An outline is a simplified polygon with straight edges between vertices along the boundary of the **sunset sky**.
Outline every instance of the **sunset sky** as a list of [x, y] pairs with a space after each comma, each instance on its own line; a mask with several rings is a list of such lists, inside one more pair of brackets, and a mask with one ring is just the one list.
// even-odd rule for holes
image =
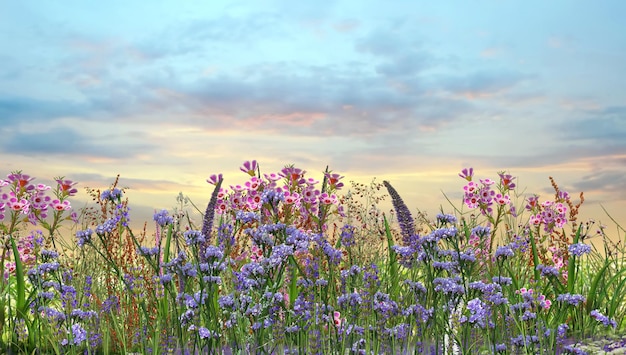
[[319, 178], [326, 165], [345, 176], [345, 181], [389, 180], [411, 208], [436, 213], [442, 203], [449, 212], [442, 191], [458, 201], [463, 183], [457, 174], [462, 168], [472, 166], [479, 177], [497, 177], [496, 172], [505, 170], [518, 177], [517, 185], [548, 200], [554, 196], [547, 176], [553, 176], [564, 190], [576, 195], [583, 190], [587, 200], [581, 213], [612, 226], [600, 203], [626, 228], [626, 1], [548, 1], [300, 1], [274, 0], [242, 1], [0, 1], [0, 175], [20, 169], [46, 183], [59, 174], [80, 182], [76, 206], [87, 199], [83, 187], [107, 187], [119, 173], [137, 220], [150, 220], [153, 209], [172, 208], [179, 190], [204, 207], [213, 189], [205, 180], [212, 173], [224, 173], [226, 185], [243, 182], [245, 175], [238, 170], [244, 160], [257, 159], [263, 172], [275, 172], [289, 163], [308, 171], [307, 176]]

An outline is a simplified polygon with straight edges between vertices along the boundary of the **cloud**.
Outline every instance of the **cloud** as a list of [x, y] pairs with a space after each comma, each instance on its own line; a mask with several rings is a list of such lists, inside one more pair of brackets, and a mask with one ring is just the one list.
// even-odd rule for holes
[[[24, 131], [17, 129], [11, 130], [4, 128], [6, 138], [0, 142], [3, 152], [29, 156], [68, 155], [92, 159], [104, 158], [109, 159], [130, 159], [137, 158], [142, 152], [150, 150], [156, 151], [157, 147], [149, 142], [141, 132], [132, 131], [122, 132], [113, 131], [108, 134], [102, 131], [85, 129], [79, 131], [69, 127], [57, 127], [53, 124], [51, 128], [47, 128], [43, 123], [38, 130], [28, 129]], [[89, 125], [83, 125], [84, 129]]]

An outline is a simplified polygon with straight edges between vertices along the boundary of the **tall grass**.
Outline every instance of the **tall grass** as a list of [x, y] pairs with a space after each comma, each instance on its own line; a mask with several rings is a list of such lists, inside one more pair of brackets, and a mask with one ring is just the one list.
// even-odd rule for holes
[[[602, 251], [588, 243], [595, 233], [594, 224], [576, 222], [583, 199], [576, 203], [552, 181], [555, 197], [541, 201], [539, 195], [520, 196], [511, 176], [500, 172], [497, 179], [474, 179], [472, 168], [462, 171], [464, 200], [450, 207], [454, 214], [440, 212], [433, 220], [420, 213], [415, 219], [391, 183], [353, 184], [348, 192], [340, 175], [326, 169], [318, 179], [306, 176], [306, 171], [290, 165], [275, 173], [262, 173], [256, 161], [248, 161], [240, 169], [250, 177], [244, 185], [228, 185], [220, 173], [207, 180], [214, 188], [205, 210], [181, 195], [177, 208], [155, 212], [155, 236], [129, 228], [130, 202], [117, 180], [108, 188], [87, 190], [96, 203], [73, 213], [68, 200], [77, 193], [73, 182], [59, 178], [55, 189], [33, 183], [31, 177], [15, 171], [2, 181], [2, 231], [4, 238], [0, 308], [1, 346], [4, 352], [74, 354], [158, 353], [163, 354], [210, 353], [266, 354], [299, 353], [369, 354], [374, 353], [544, 354], [583, 353], [580, 346], [594, 334], [624, 334], [626, 271], [623, 244], [610, 242], [601, 227]], [[390, 196], [394, 209], [391, 214], [381, 211], [377, 203]], [[73, 239], [61, 234], [60, 225], [74, 223]], [[25, 227], [29, 222], [39, 225], [44, 231], [28, 233]]]

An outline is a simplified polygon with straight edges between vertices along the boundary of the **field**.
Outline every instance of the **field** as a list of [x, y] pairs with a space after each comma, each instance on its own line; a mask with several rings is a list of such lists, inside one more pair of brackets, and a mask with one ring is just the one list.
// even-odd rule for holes
[[[626, 346], [626, 265], [623, 228], [617, 225], [619, 235], [608, 237], [605, 227], [582, 219], [583, 193], [574, 198], [550, 178], [555, 193], [550, 196], [520, 195], [513, 176], [503, 172], [479, 180], [470, 167], [459, 173], [464, 201], [450, 201], [449, 209], [431, 217], [424, 213], [412, 213], [389, 181], [359, 184], [327, 169], [312, 177], [292, 164], [277, 172], [261, 172], [256, 161], [246, 161], [240, 169], [249, 179], [244, 185], [228, 185], [221, 173], [206, 180], [213, 192], [205, 208], [181, 195], [175, 208], [154, 213], [155, 234], [130, 229], [128, 211], [133, 206], [116, 180], [108, 187], [86, 189], [94, 204], [82, 209], [73, 209], [69, 200], [79, 193], [71, 179], [55, 178], [57, 186], [40, 185], [30, 176], [16, 170], [0, 182], [0, 232], [3, 236], [0, 293], [0, 350], [17, 354], [381, 354], [554, 354], [615, 353]], [[393, 211], [382, 211], [378, 204], [385, 200], [392, 202]], [[588, 242], [593, 235], [601, 244]]]

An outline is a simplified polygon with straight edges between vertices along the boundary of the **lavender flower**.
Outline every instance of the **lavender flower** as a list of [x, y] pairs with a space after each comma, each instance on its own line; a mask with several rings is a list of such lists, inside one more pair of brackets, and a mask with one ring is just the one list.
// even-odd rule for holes
[[164, 227], [175, 222], [173, 217], [168, 215], [168, 211], [166, 209], [162, 209], [161, 211], [155, 213], [153, 217], [153, 219], [159, 226]]
[[100, 196], [102, 201], [107, 200], [113, 201], [120, 200], [122, 196], [122, 191], [118, 188], [114, 188], [112, 189], [103, 191]]
[[494, 326], [493, 322], [490, 320], [491, 312], [488, 306], [478, 298], [470, 300], [467, 304], [467, 308], [470, 312], [470, 317], [466, 320], [473, 324], [474, 324], [483, 329], [487, 327], [487, 326], [492, 327]]
[[617, 325], [617, 324], [615, 320], [610, 318], [606, 316], [601, 313], [596, 309], [591, 311], [590, 316], [594, 318], [597, 321], [603, 323], [604, 326], [610, 326], [616, 329]]
[[514, 253], [511, 247], [509, 246], [498, 246], [496, 251], [495, 256], [497, 258], [503, 258], [503, 259], [514, 256]]
[[220, 175], [219, 180], [215, 186], [214, 190], [212, 194], [209, 202], [206, 209], [203, 221], [203, 224], [201, 232], [206, 238], [210, 238], [211, 230], [212, 230], [215, 211], [215, 209], [217, 202], [217, 197], [223, 180]]
[[73, 345], [77, 345], [87, 340], [87, 334], [86, 330], [84, 330], [80, 324], [73, 324], [71, 328], [72, 329], [73, 341]]
[[189, 230], [183, 233], [184, 236], [187, 244], [191, 246], [192, 245], [201, 245], [205, 242], [206, 238], [205, 239], [205, 234], [199, 231], [195, 230]]
[[541, 264], [540, 264], [538, 265], [537, 266], [537, 270], [541, 271], [541, 275], [547, 277], [553, 276], [554, 277], [559, 277], [560, 273], [560, 272], [556, 267], [550, 266], [545, 266]]
[[589, 354], [585, 351], [579, 348], [575, 345], [568, 345], [563, 348], [564, 352], [568, 354], [582, 355], [586, 355]]
[[411, 244], [415, 231], [414, 221], [410, 211], [400, 196], [397, 192], [391, 185], [388, 181], [383, 181], [384, 186], [387, 188], [388, 192], [391, 197], [393, 206], [396, 213], [398, 222], [402, 233], [402, 237], [403, 245], [407, 246]]
[[445, 294], [464, 294], [464, 289], [461, 283], [461, 278], [457, 276], [453, 278], [436, 278], [432, 281], [435, 286], [435, 291], [442, 292]]
[[352, 226], [347, 224], [342, 227], [340, 236], [341, 240], [341, 245], [345, 247], [349, 247], [354, 245], [355, 241], [354, 240], [354, 232], [355, 228]]
[[574, 294], [564, 293], [566, 294], [561, 294], [557, 296], [557, 301], [567, 303], [575, 307], [585, 302], [586, 298], [582, 295], [578, 294]]
[[437, 221], [441, 224], [454, 224], [458, 221], [457, 220], [456, 216], [449, 214], [437, 214], [436, 217]]
[[77, 242], [78, 247], [82, 247], [86, 244], [90, 243], [91, 241], [91, 237], [93, 232], [92, 230], [88, 228], [88, 229], [76, 232]]
[[573, 244], [568, 247], [569, 253], [575, 256], [580, 257], [585, 254], [587, 254], [591, 252], [591, 246], [583, 243], [576, 243], [578, 244]]

